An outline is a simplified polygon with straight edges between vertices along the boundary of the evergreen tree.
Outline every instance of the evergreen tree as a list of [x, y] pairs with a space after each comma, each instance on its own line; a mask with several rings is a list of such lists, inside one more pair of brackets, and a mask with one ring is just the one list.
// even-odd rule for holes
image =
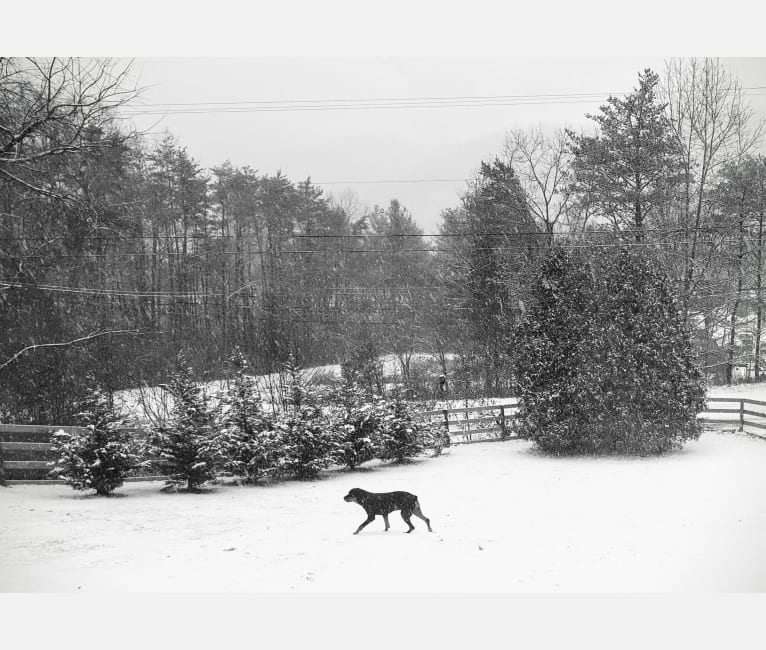
[[183, 353], [179, 353], [176, 366], [167, 389], [172, 395], [174, 400], [170, 422], [156, 430], [150, 445], [150, 453], [158, 458], [158, 463], [170, 475], [169, 484], [181, 484], [185, 482], [188, 491], [196, 491], [206, 482], [216, 477], [216, 469], [222, 459], [221, 441], [214, 433], [206, 397], [194, 379], [192, 370]]
[[458, 310], [460, 346], [466, 355], [476, 360], [476, 381], [481, 383], [481, 392], [487, 397], [508, 391], [507, 360], [504, 355], [508, 334], [520, 316], [518, 304], [521, 279], [528, 265], [534, 260], [537, 249], [544, 246], [542, 234], [528, 208], [524, 193], [510, 163], [497, 159], [490, 163], [483, 162], [474, 188], [462, 197], [461, 209], [445, 211], [441, 233], [445, 236], [442, 243], [443, 276], [447, 287], [446, 300]]
[[574, 183], [571, 190], [578, 198], [580, 208], [595, 209], [600, 216], [607, 219], [617, 227], [634, 229], [636, 240], [641, 241], [647, 221], [667, 207], [674, 188], [681, 182], [680, 148], [672, 133], [671, 126], [656, 95], [659, 76], [647, 68], [639, 77], [639, 87], [624, 99], [610, 97], [599, 114], [587, 116], [598, 124], [600, 132], [595, 136], [578, 135], [568, 130], [573, 162]]
[[382, 401], [359, 383], [360, 374], [349, 362], [341, 365], [344, 383], [336, 396], [336, 428], [341, 432], [340, 448], [338, 458], [339, 462], [352, 469], [361, 464], [374, 458], [380, 445], [380, 436], [383, 418]]
[[67, 484], [78, 490], [95, 490], [98, 495], [109, 496], [114, 489], [121, 486], [126, 475], [138, 462], [135, 446], [124, 429], [126, 422], [122, 416], [115, 411], [112, 404], [103, 391], [95, 388], [81, 405], [82, 410], [77, 416], [81, 426], [85, 427], [85, 432], [66, 433], [62, 430], [55, 434], [53, 447], [58, 459], [51, 473], [54, 477], [64, 479]]
[[704, 406], [704, 390], [686, 327], [667, 285], [667, 278], [637, 253], [624, 248], [613, 255], [588, 259], [555, 248], [542, 266], [541, 277], [533, 288], [529, 314], [515, 332], [513, 349], [515, 369], [522, 406], [520, 435], [536, 441], [542, 449], [556, 453], [602, 453], [655, 454], [682, 446], [685, 441], [700, 436], [696, 415]]
[[223, 410], [219, 438], [222, 451], [225, 457], [224, 469], [244, 478], [246, 482], [253, 483], [268, 471], [273, 453], [273, 439], [272, 424], [263, 411], [260, 395], [253, 378], [248, 373], [248, 362], [237, 347], [229, 360], [235, 371], [232, 383], [223, 398], [221, 406]]
[[326, 468], [338, 457], [340, 449], [339, 436], [333, 429], [321, 410], [316, 405], [302, 408], [299, 412], [278, 419], [274, 424], [275, 442], [278, 450], [275, 455], [275, 459], [271, 466], [272, 473], [276, 478], [287, 477], [302, 479], [315, 478], [321, 470]]
[[425, 441], [423, 433], [423, 428], [415, 419], [410, 405], [396, 394], [394, 401], [387, 404], [387, 412], [383, 420], [379, 457], [384, 460], [393, 460], [399, 463], [406, 462], [425, 451]]
[[335, 431], [329, 418], [322, 408], [316, 395], [306, 386], [301, 372], [294, 360], [294, 356], [290, 355], [283, 365], [283, 373], [287, 378], [287, 384], [284, 388], [286, 403], [283, 411], [274, 423], [274, 438], [273, 443], [275, 452], [269, 469], [273, 477], [291, 477], [299, 479], [308, 479], [316, 477], [320, 470], [329, 466], [340, 455], [340, 435]]

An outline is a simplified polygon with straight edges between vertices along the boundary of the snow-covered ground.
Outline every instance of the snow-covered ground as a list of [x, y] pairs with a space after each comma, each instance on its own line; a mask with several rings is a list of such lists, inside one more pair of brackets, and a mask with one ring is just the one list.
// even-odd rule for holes
[[[161, 482], [128, 483], [109, 499], [81, 495], [65, 486], [16, 485], [0, 491], [0, 591], [227, 592], [723, 592], [766, 591], [766, 442], [740, 434], [708, 432], [681, 451], [657, 458], [552, 458], [539, 455], [529, 442], [514, 441], [453, 447], [440, 457], [426, 458], [408, 466], [379, 466], [360, 471], [329, 473], [315, 482], [286, 482], [267, 487], [216, 486], [206, 494], [160, 493]], [[380, 517], [357, 536], [351, 534], [364, 518], [362, 509], [341, 499], [352, 486], [374, 491], [409, 490], [417, 494], [435, 532], [429, 534], [420, 520], [414, 519], [416, 530], [408, 536], [397, 512], [391, 517], [392, 530], [385, 532]]]

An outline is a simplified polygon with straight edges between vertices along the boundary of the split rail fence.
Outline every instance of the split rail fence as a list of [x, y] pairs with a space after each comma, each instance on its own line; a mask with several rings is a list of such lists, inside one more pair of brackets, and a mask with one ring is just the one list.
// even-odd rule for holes
[[[62, 429], [69, 433], [84, 429], [79, 427], [30, 425], [0, 424], [0, 480], [5, 479], [8, 483], [21, 482], [33, 482], [50, 483], [55, 481], [46, 478], [51, 468], [50, 462], [55, 460], [51, 445], [53, 433]], [[445, 424], [452, 444], [463, 444], [518, 439], [516, 424], [519, 408], [518, 401], [501, 404], [432, 410], [420, 413], [424, 418]], [[731, 425], [743, 431], [746, 426], [766, 431], [766, 401], [732, 397], [712, 397], [707, 399], [707, 408], [697, 416], [704, 424]], [[144, 480], [166, 478], [161, 476], [137, 476], [125, 480]], [[749, 432], [766, 439], [766, 433]]]

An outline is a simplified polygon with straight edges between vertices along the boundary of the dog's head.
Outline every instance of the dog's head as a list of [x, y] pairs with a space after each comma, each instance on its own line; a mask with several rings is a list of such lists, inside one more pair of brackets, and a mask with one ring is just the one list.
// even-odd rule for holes
[[359, 503], [359, 497], [363, 491], [359, 488], [355, 488], [350, 490], [348, 494], [344, 497], [344, 501], [349, 502], [354, 502]]

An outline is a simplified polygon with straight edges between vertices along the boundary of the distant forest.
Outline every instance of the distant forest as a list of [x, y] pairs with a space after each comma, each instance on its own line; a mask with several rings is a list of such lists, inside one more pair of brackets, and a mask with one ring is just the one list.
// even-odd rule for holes
[[[356, 355], [396, 354], [401, 370], [399, 380], [416, 398], [439, 395], [438, 374], [455, 396], [513, 394], [512, 332], [525, 314], [525, 295], [542, 259], [551, 246], [572, 247], [601, 257], [622, 246], [638, 248], [672, 280], [678, 307], [693, 334], [703, 372], [713, 381], [732, 381], [736, 366], [744, 364], [760, 379], [766, 160], [760, 153], [762, 125], [753, 118], [738, 80], [716, 59], [674, 60], [659, 74], [646, 69], [625, 97], [606, 97], [587, 132], [510, 129], [495, 158], [476, 162], [479, 171], [453, 206], [444, 208], [438, 233], [424, 233], [406, 207], [393, 197], [388, 205], [365, 208], [346, 198], [329, 197], [309, 179], [290, 179], [230, 163], [204, 170], [170, 132], [157, 143], [126, 128], [125, 112], [140, 95], [129, 83], [130, 71], [107, 59], [0, 59], [0, 421], [67, 424], [72, 419], [78, 398], [96, 384], [108, 392], [165, 381], [180, 350], [203, 381], [221, 377], [236, 346], [256, 373], [276, 372], [292, 358], [304, 367], [341, 362]], [[435, 360], [429, 373], [414, 361], [420, 352]]]

